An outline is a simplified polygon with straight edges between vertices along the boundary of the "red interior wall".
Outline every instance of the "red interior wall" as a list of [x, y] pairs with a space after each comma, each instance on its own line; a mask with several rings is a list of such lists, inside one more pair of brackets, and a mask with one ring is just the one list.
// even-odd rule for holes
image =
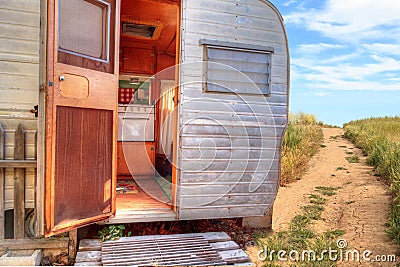
[[[175, 80], [175, 69], [170, 67], [174, 66], [176, 62], [177, 31], [178, 27], [180, 0], [172, 1], [161, 0], [160, 2], [153, 0], [121, 0], [121, 24], [125, 21], [143, 24], [159, 25], [161, 30], [157, 38], [152, 39], [146, 39], [123, 35], [121, 26], [120, 53], [120, 72], [127, 74], [155, 75], [157, 73], [153, 86], [155, 92], [151, 95], [157, 99], [160, 94], [160, 80]], [[159, 121], [157, 120], [159, 111], [158, 106], [156, 102], [156, 119], [155, 130], [158, 134]], [[153, 69], [143, 67], [144, 64], [149, 64], [150, 60], [150, 65], [154, 65]], [[124, 55], [124, 48], [134, 48], [128, 52]], [[154, 51], [154, 57], [149, 56], [150, 50]], [[157, 144], [158, 136], [157, 133], [155, 142]]]

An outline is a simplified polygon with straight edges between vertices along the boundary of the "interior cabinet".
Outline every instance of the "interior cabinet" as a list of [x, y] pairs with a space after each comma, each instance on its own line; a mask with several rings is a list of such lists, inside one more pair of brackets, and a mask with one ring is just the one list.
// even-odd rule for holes
[[154, 142], [117, 142], [117, 175], [149, 176], [154, 175], [155, 171], [154, 165], [155, 161], [155, 146]]
[[149, 74], [151, 75], [155, 73], [156, 67], [156, 52], [154, 48], [149, 48], [127, 47], [123, 47], [122, 52], [122, 61], [121, 72], [133, 73], [138, 74]]

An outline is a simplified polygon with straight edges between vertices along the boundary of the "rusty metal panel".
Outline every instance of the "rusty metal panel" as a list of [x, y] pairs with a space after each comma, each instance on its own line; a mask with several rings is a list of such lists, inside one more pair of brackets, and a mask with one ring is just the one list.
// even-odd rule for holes
[[[179, 142], [180, 152], [177, 164], [180, 170], [179, 175], [178, 202], [180, 219], [220, 218], [258, 216], [264, 215], [272, 204], [276, 196], [280, 174], [281, 142], [287, 123], [289, 83], [289, 60], [287, 39], [281, 15], [272, 4], [263, 0], [242, 1], [234, 0], [207, 0], [197, 1], [183, 0], [181, 54], [182, 64], [180, 78], [181, 84], [179, 128]], [[210, 58], [204, 46], [204, 40], [208, 40], [217, 47], [226, 44], [236, 44], [248, 49], [268, 47], [269, 53], [256, 57], [250, 53], [237, 55], [247, 62], [257, 62], [261, 60], [264, 64], [243, 65], [240, 59], [229, 53], [211, 54], [212, 59], [221, 58], [234, 62], [242, 72], [233, 73], [224, 69], [217, 69], [211, 74], [207, 72], [208, 63], [202, 60]], [[224, 85], [235, 88], [241, 80], [239, 76], [250, 78], [250, 82], [245, 84], [235, 93], [206, 92], [203, 87], [207, 81], [224, 81]], [[246, 94], [242, 92], [254, 92], [253, 82], [261, 88], [262, 95]], [[267, 75], [256, 74], [259, 72]]]

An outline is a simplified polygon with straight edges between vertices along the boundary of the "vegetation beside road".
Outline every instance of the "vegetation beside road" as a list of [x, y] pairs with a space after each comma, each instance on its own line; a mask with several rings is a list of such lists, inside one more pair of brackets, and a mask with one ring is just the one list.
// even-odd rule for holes
[[[308, 195], [309, 204], [301, 207], [301, 213], [292, 219], [288, 231], [281, 231], [264, 236], [260, 236], [256, 238], [258, 245], [263, 252], [260, 256], [266, 266], [281, 266], [277, 263], [282, 263], [281, 257], [287, 258], [289, 263], [296, 263], [296, 266], [334, 266], [335, 262], [323, 251], [329, 248], [333, 250], [338, 250], [337, 238], [346, 233], [342, 230], [332, 230], [318, 234], [312, 226], [317, 220], [324, 220], [321, 216], [330, 197], [336, 194], [340, 188], [318, 186], [312, 194]], [[278, 251], [286, 251], [284, 256]], [[303, 257], [306, 251], [306, 258]]]
[[344, 125], [345, 136], [368, 155], [368, 164], [375, 166], [376, 170], [376, 174], [384, 178], [388, 183], [390, 190], [393, 195], [393, 200], [388, 224], [389, 228], [389, 234], [396, 242], [400, 244], [400, 117], [385, 117], [383, 118], [372, 118], [350, 122]]
[[284, 137], [282, 150], [281, 181], [281, 186], [285, 185], [301, 178], [301, 175], [306, 171], [307, 165], [312, 156], [318, 151], [323, 140], [322, 123], [318, 122], [315, 116], [311, 114], [300, 113], [296, 114], [290, 114], [289, 119], [289, 123]]

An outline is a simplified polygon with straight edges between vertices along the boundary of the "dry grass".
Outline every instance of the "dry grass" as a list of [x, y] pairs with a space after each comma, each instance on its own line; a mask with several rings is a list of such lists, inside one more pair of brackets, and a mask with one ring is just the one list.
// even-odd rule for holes
[[282, 167], [281, 184], [282, 186], [301, 178], [301, 176], [305, 171], [307, 167], [307, 164], [311, 158], [319, 149], [323, 140], [323, 135], [321, 123], [317, 121], [314, 115], [308, 114], [300, 113], [295, 115], [291, 114], [288, 127], [284, 138], [282, 152]]
[[368, 163], [376, 167], [377, 174], [387, 180], [393, 195], [393, 202], [390, 214], [390, 218], [388, 223], [390, 236], [400, 244], [400, 142], [400, 117], [386, 117], [384, 118], [373, 118], [355, 121], [345, 124], [345, 136], [368, 155]]
[[359, 157], [357, 156], [349, 156], [351, 157], [346, 157], [346, 160], [350, 163], [359, 163], [360, 161]]

